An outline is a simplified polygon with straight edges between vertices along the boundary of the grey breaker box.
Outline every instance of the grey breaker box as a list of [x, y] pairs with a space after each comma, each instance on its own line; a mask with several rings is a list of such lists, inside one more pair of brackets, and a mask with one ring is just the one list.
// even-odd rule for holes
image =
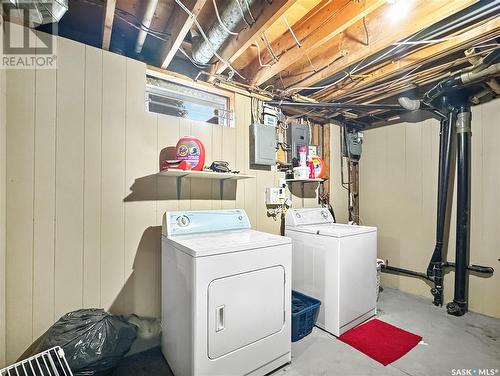
[[276, 128], [272, 126], [260, 124], [251, 124], [249, 129], [250, 131], [250, 163], [257, 165], [267, 165], [271, 166], [276, 164]]
[[299, 155], [298, 151], [299, 147], [304, 146], [308, 147], [310, 143], [310, 130], [308, 125], [304, 124], [289, 124], [287, 130], [287, 142], [290, 147], [290, 149], [287, 154], [288, 163], [292, 163], [292, 158], [296, 158], [299, 159]]

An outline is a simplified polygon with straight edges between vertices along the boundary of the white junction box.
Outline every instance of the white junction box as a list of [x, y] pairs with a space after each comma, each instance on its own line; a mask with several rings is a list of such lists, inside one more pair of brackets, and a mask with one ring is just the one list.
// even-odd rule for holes
[[265, 193], [266, 205], [280, 205], [284, 204], [287, 198], [286, 195], [286, 188], [282, 187], [271, 187], [266, 189]]

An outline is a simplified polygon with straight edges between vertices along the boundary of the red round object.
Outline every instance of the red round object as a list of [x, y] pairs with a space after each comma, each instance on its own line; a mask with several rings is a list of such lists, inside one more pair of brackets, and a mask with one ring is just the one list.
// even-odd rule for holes
[[205, 149], [203, 143], [198, 138], [191, 136], [186, 136], [181, 138], [178, 142], [176, 146], [176, 156], [178, 160], [184, 161], [188, 164], [190, 168], [185, 168], [188, 169], [200, 171], [203, 169], [205, 161]]

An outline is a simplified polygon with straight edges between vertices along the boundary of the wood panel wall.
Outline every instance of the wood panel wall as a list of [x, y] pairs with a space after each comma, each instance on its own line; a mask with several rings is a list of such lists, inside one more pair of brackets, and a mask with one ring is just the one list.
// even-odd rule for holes
[[[6, 237], [5, 239], [6, 221], [6, 162], [6, 79], [5, 70], [0, 69], [0, 368], [5, 362], [5, 277]], [[0, 27], [0, 49], [2, 48], [3, 28]]]
[[[361, 218], [363, 223], [378, 226], [378, 254], [380, 258], [388, 259], [392, 265], [421, 271], [425, 271], [434, 247], [435, 239], [439, 123], [433, 119], [417, 123], [405, 123], [372, 130], [365, 132], [364, 150], [360, 165]], [[470, 262], [495, 267], [495, 274], [489, 278], [470, 275], [470, 310], [495, 317], [500, 317], [500, 275], [499, 271], [500, 245], [500, 170], [497, 165], [500, 158], [500, 123], [498, 117], [500, 110], [500, 100], [473, 107], [472, 134], [472, 197]], [[431, 298], [429, 285], [420, 280], [408, 277], [383, 274], [382, 285]], [[452, 209], [447, 259], [452, 262], [455, 257], [455, 199]], [[445, 277], [445, 303], [453, 300], [454, 271], [450, 270]]]
[[[83, 307], [101, 307], [117, 312], [132, 312], [146, 316], [160, 316], [160, 258], [162, 216], [166, 210], [211, 209], [242, 207], [246, 210], [254, 228], [279, 234], [280, 223], [266, 216], [264, 189], [277, 184], [280, 174], [274, 171], [250, 170], [248, 126], [251, 121], [250, 98], [236, 94], [235, 104], [236, 128], [220, 127], [173, 117], [145, 113], [144, 96], [146, 68], [143, 63], [62, 38], [57, 38], [58, 70], [7, 71], [7, 255], [6, 346], [7, 362], [12, 362], [63, 313]], [[175, 180], [153, 176], [158, 170], [160, 150], [175, 144], [180, 136], [195, 135], [205, 143], [207, 160], [222, 159], [243, 173], [253, 174], [256, 178], [238, 182], [237, 189], [228, 182], [221, 201], [218, 182], [183, 181], [180, 199], [176, 196]], [[318, 205], [315, 198], [293, 197], [295, 207]]]

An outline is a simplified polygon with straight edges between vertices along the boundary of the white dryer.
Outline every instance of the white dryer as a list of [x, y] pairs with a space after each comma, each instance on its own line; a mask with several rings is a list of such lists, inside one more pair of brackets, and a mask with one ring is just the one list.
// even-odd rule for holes
[[317, 326], [337, 336], [356, 326], [376, 314], [376, 275], [377, 231], [376, 227], [359, 226], [340, 224], [335, 223], [329, 211], [323, 208], [309, 208], [307, 209], [292, 209], [287, 212], [285, 220], [285, 235], [292, 238], [293, 248], [293, 280], [292, 285], [293, 289], [316, 298], [322, 301], [317, 322]]
[[162, 351], [175, 376], [194, 375], [198, 376], [211, 375], [225, 376], [248, 375], [264, 375], [289, 362], [291, 358], [291, 242], [289, 238], [252, 230], [244, 209], [231, 210], [166, 212], [163, 229], [162, 246]]

